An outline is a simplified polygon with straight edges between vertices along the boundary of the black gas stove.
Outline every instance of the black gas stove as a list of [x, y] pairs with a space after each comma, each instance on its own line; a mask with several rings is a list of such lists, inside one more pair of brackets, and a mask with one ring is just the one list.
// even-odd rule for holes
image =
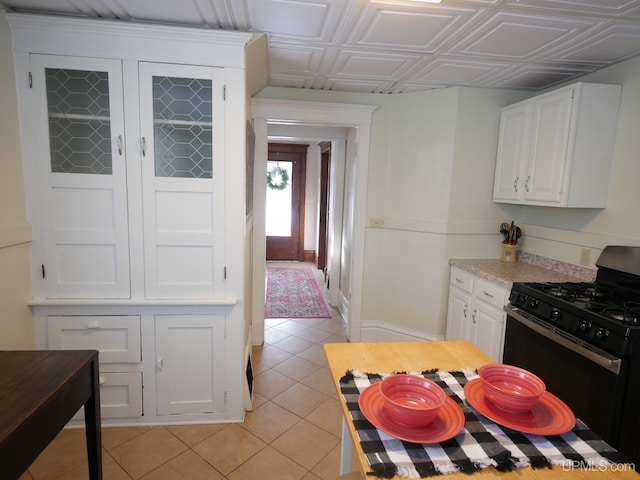
[[546, 382], [548, 390], [560, 397], [571, 407], [576, 415], [612, 445], [636, 462], [640, 461], [640, 355], [640, 247], [607, 246], [596, 262], [598, 268], [594, 282], [538, 283], [531, 282], [513, 283], [509, 303], [505, 308], [507, 316], [503, 362], [520, 366], [536, 373]]
[[510, 296], [510, 304], [537, 317], [541, 320], [545, 320], [557, 328], [571, 334], [588, 343], [618, 355], [630, 355], [634, 338], [640, 338], [640, 296], [630, 296], [601, 286], [597, 280], [593, 283], [517, 283], [513, 285]]

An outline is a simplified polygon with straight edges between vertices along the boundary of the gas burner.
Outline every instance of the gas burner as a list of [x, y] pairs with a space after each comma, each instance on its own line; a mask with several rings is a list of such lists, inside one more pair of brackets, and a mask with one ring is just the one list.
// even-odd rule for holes
[[567, 282], [565, 283], [554, 283], [536, 284], [534, 288], [554, 297], [573, 303], [574, 302], [585, 302], [593, 300], [600, 296], [596, 291], [594, 283], [575, 283]]
[[626, 302], [618, 305], [609, 303], [588, 302], [585, 306], [586, 309], [603, 315], [609, 318], [624, 324], [636, 325], [640, 324], [640, 302]]
[[624, 324], [640, 324], [640, 319], [639, 314], [627, 311], [616, 311], [614, 312], [606, 312], [605, 314], [611, 318]]

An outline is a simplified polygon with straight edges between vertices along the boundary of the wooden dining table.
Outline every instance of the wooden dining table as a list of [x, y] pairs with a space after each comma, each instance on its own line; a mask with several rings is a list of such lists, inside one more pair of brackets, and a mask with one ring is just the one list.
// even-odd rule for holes
[[102, 480], [101, 440], [98, 351], [81, 350], [57, 351], [0, 351], [0, 480], [17, 480], [76, 413], [84, 406], [89, 480]]
[[[344, 343], [326, 344], [324, 348], [335, 387], [343, 412], [342, 447], [340, 473], [345, 474], [352, 471], [360, 471], [363, 478], [376, 478], [366, 475], [366, 472], [372, 472], [359, 440], [350, 412], [342, 394], [339, 381], [349, 371], [376, 373], [419, 372], [434, 369], [441, 371], [459, 371], [467, 369], [474, 370], [485, 364], [496, 362], [471, 343], [462, 341], [437, 341], [435, 342], [406, 342]], [[537, 468], [525, 467], [510, 471], [499, 471], [492, 466], [473, 472], [472, 477], [484, 480], [554, 480], [561, 479], [572, 480], [629, 479], [638, 480], [640, 476], [629, 463], [602, 468], [569, 468], [558, 466], [550, 468]], [[452, 480], [469, 479], [469, 474], [458, 472], [438, 477]], [[357, 465], [352, 465], [352, 459], [356, 460]], [[396, 475], [395, 479], [407, 478]]]

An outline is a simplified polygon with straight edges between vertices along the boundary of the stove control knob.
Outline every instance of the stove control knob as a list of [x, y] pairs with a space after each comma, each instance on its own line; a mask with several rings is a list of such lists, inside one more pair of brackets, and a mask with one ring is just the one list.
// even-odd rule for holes
[[539, 303], [538, 299], [534, 298], [531, 298], [528, 303], [529, 308], [534, 309], [535, 309], [538, 307]]
[[602, 342], [606, 341], [607, 338], [609, 334], [609, 331], [608, 331], [603, 328], [598, 328], [598, 329], [595, 333], [595, 339], [598, 341]]
[[579, 324], [577, 329], [579, 333], [586, 334], [588, 333], [592, 325], [591, 324], [591, 323], [585, 320], [584, 320]]
[[519, 294], [517, 298], [516, 302], [520, 304], [525, 305], [527, 301], [527, 296], [524, 294]]
[[554, 322], [559, 320], [561, 316], [561, 313], [559, 309], [555, 307], [554, 306], [552, 310], [550, 313], [549, 317], [551, 321], [555, 321]]

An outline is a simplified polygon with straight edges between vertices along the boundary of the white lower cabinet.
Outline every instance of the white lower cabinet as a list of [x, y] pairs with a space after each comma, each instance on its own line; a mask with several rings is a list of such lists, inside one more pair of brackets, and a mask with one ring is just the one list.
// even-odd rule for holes
[[[91, 349], [99, 351], [100, 374], [101, 416], [105, 418], [140, 417], [143, 413], [142, 374], [140, 370], [142, 361], [141, 348], [141, 316], [121, 316], [79, 315], [77, 316], [48, 316], [46, 325], [47, 348], [65, 350]], [[82, 409], [78, 414], [81, 419]]]
[[[111, 315], [94, 314], [100, 309], [88, 307], [61, 307], [64, 312], [56, 315], [36, 309], [37, 347], [43, 349], [86, 349], [99, 351], [99, 376], [102, 420], [104, 424], [122, 425], [227, 421], [226, 400], [228, 387], [225, 375], [226, 343], [226, 315], [213, 313], [181, 313], [178, 307], [170, 307], [167, 314], [157, 314], [151, 308], [147, 312], [143, 307], [138, 315], [115, 314]], [[82, 420], [82, 409], [73, 419]]]
[[218, 339], [224, 339], [225, 317], [218, 315], [156, 315], [155, 320], [156, 346], [156, 402], [157, 414], [161, 416], [166, 415], [212, 413], [224, 410], [225, 397], [223, 381], [219, 379], [224, 373], [223, 368], [225, 355], [223, 342]]
[[466, 340], [477, 346], [497, 362], [501, 362], [504, 339], [504, 329], [506, 317], [503, 307], [507, 303], [509, 293], [507, 289], [453, 266], [451, 272], [446, 336], [447, 340]]

